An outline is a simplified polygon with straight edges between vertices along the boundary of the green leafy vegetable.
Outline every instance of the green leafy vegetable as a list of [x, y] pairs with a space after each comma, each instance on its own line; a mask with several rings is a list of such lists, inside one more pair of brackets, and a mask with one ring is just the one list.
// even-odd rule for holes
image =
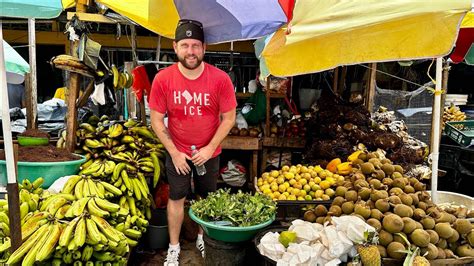
[[260, 224], [268, 221], [276, 214], [276, 203], [268, 196], [258, 193], [254, 195], [247, 193], [239, 192], [235, 194], [231, 194], [229, 188], [228, 190], [220, 189], [215, 192], [209, 194], [207, 198], [192, 202], [191, 208], [196, 217], [207, 222], [226, 221], [231, 222], [233, 226], [245, 227]]

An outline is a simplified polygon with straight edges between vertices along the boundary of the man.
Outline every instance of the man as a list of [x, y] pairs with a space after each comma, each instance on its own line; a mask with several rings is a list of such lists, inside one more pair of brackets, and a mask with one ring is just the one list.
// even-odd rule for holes
[[23, 85], [21, 84], [15, 84], [7, 83], [9, 105], [9, 109], [17, 107], [20, 108], [24, 108], [25, 106], [25, 89]]
[[[180, 252], [179, 237], [184, 215], [184, 202], [191, 188], [190, 180], [192, 174], [197, 194], [202, 197], [206, 197], [208, 193], [216, 190], [219, 167], [218, 155], [221, 151], [220, 144], [235, 123], [235, 116], [236, 100], [232, 82], [226, 73], [202, 61], [206, 47], [204, 43], [204, 35], [201, 23], [190, 20], [181, 20], [177, 27], [173, 46], [179, 62], [159, 72], [153, 82], [149, 105], [151, 110], [151, 121], [153, 129], [167, 150], [169, 155], [166, 162], [166, 168], [170, 189], [169, 201], [167, 207], [170, 242], [165, 265], [178, 265]], [[202, 239], [202, 228], [199, 228], [198, 238], [196, 242], [197, 247], [204, 257], [204, 243]], [[205, 164], [206, 174], [198, 176], [195, 167]], [[192, 156], [191, 145], [196, 145], [198, 152]], [[165, 127], [164, 119], [166, 113], [168, 118], [168, 128]]]

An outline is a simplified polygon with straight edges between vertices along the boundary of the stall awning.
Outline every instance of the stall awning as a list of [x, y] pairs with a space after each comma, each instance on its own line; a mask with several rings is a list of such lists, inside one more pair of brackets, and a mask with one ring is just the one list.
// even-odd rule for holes
[[330, 1], [306, 0], [296, 2], [290, 27], [279, 29], [268, 41], [262, 53], [265, 62], [271, 74], [278, 76], [289, 76], [322, 71], [344, 65], [373, 62], [406, 60], [437, 57], [447, 55], [451, 50], [456, 39], [461, 19], [471, 8], [471, 0], [443, 0], [426, 2], [421, 0], [411, 1], [402, 0], [350, 1], [334, 0]]
[[294, 0], [270, 0], [246, 1], [244, 5], [241, 2], [233, 0], [201, 0], [197, 1], [181, 0], [136, 0], [132, 1], [98, 0], [97, 2], [105, 5], [121, 15], [126, 17], [146, 28], [162, 36], [169, 38], [174, 39], [174, 33], [178, 22], [181, 18], [198, 20], [203, 24], [207, 43], [217, 43], [238, 40], [254, 39], [272, 33], [288, 21], [287, 16], [291, 16], [291, 11]]
[[[39, 18], [48, 19], [55, 18], [60, 15], [63, 10], [63, 5], [61, 0], [0, 0], [0, 17], [32, 18]], [[64, 0], [64, 2], [68, 3], [72, 2], [69, 0]]]

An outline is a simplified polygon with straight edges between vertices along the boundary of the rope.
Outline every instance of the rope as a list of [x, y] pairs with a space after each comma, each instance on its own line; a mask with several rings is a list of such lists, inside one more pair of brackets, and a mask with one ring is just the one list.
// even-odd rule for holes
[[372, 70], [374, 70], [379, 73], [384, 74], [386, 75], [400, 80], [411, 84], [420, 87], [430, 88], [429, 87], [411, 81], [397, 76], [380, 70], [379, 69], [375, 69], [368, 66], [362, 64], [358, 64], [358, 65], [366, 68]]

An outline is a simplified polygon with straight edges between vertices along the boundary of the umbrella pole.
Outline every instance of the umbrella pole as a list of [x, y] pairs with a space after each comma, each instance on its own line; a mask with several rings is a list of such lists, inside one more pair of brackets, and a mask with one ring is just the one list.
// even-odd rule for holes
[[431, 187], [431, 193], [432, 201], [436, 204], [438, 201], [437, 189], [438, 183], [438, 163], [439, 157], [440, 135], [440, 125], [441, 127], [440, 118], [441, 107], [442, 81], [442, 57], [436, 59], [436, 80], [434, 97], [433, 112], [432, 131], [431, 129], [432, 139], [432, 143], [431, 156], [432, 164]]
[[0, 21], [0, 80], [2, 112], [2, 126], [4, 141], [4, 147], [7, 175], [7, 188], [9, 213], [11, 240], [11, 250], [16, 250], [21, 244], [21, 224], [19, 206], [19, 201], [18, 186], [16, 176], [16, 162], [14, 158], [14, 154], [10, 120], [7, 83], [3, 43], [3, 33], [1, 19]]

